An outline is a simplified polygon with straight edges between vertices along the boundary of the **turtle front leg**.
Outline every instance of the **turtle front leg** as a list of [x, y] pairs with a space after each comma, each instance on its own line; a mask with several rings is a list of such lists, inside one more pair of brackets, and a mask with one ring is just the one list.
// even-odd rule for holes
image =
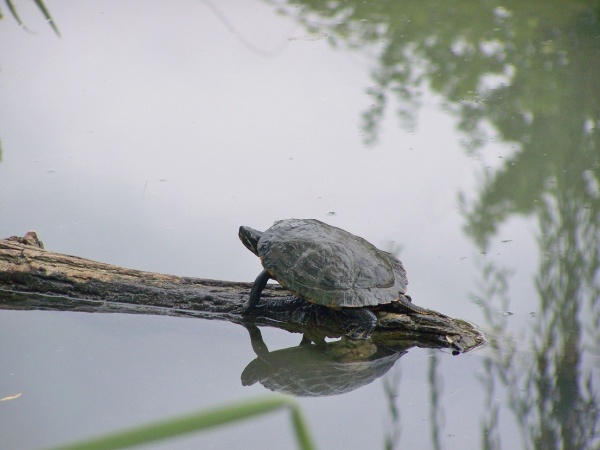
[[250, 292], [250, 296], [248, 300], [241, 310], [241, 314], [244, 315], [251, 313], [258, 303], [260, 299], [260, 296], [266, 285], [269, 279], [271, 278], [267, 270], [263, 270], [258, 276], [255, 281]]
[[352, 339], [367, 339], [375, 328], [377, 323], [377, 318], [373, 312], [365, 308], [344, 308], [343, 311], [348, 319], [344, 323], [345, 334]]

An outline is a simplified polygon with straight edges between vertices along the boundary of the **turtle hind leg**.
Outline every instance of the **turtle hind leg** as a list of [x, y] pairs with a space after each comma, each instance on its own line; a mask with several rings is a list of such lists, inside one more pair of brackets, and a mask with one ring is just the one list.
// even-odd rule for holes
[[260, 299], [261, 294], [265, 287], [269, 279], [271, 278], [267, 270], [263, 270], [258, 276], [255, 281], [252, 287], [249, 298], [242, 308], [241, 313], [243, 315], [248, 315], [254, 310]]
[[375, 328], [377, 323], [377, 318], [373, 312], [365, 308], [344, 308], [343, 311], [346, 317], [344, 324], [345, 335], [352, 339], [367, 339]]

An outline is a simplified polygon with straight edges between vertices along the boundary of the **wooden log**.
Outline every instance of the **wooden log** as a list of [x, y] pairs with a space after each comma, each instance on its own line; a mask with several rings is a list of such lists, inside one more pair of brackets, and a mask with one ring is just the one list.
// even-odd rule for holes
[[[278, 285], [267, 285], [253, 318], [242, 317], [239, 311], [249, 294], [251, 283], [225, 281], [167, 275], [130, 269], [46, 250], [34, 231], [22, 237], [14, 236], [0, 241], [0, 309], [27, 309], [96, 312], [111, 312], [192, 316], [243, 323], [247, 321], [274, 326], [297, 332], [319, 333], [323, 336], [340, 336], [343, 332], [343, 313], [299, 299]], [[413, 339], [419, 345], [431, 347], [449, 347], [461, 352], [481, 346], [486, 342], [483, 334], [468, 322], [451, 318], [435, 311], [425, 314], [403, 314], [378, 311], [378, 325], [373, 334], [373, 340]]]

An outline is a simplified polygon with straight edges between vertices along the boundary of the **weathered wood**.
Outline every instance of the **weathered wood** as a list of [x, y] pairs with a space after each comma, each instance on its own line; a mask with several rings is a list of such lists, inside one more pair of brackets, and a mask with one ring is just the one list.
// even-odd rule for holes
[[[0, 241], [0, 309], [26, 309], [98, 312], [115, 312], [193, 316], [237, 322], [248, 321], [238, 313], [250, 290], [251, 283], [233, 282], [167, 275], [129, 269], [46, 250], [33, 231], [22, 237], [12, 237]], [[483, 345], [485, 337], [469, 323], [448, 317], [432, 310], [430, 314], [399, 314], [380, 311], [378, 315], [378, 325], [372, 339], [411, 339], [427, 342], [426, 346], [452, 347], [462, 352]], [[341, 334], [343, 319], [340, 312], [306, 302], [277, 285], [268, 285], [252, 321], [299, 332], [317, 328], [328, 336]]]

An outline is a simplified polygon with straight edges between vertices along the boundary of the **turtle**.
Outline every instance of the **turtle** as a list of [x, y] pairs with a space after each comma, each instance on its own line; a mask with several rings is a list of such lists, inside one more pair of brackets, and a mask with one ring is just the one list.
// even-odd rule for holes
[[429, 314], [429, 310], [413, 305], [410, 297], [406, 294], [408, 281], [402, 262], [389, 253], [379, 249], [364, 239], [348, 232], [315, 219], [287, 219], [276, 222], [264, 233], [243, 225], [239, 230], [239, 238], [248, 249], [259, 257], [264, 268], [255, 280], [248, 299], [241, 311], [245, 317], [252, 314], [269, 279], [273, 279], [295, 295], [309, 302], [343, 311], [346, 318], [344, 325], [346, 335], [354, 339], [367, 339], [376, 326], [378, 320], [372, 310], [385, 307], [397, 312]]
[[263, 339], [260, 330], [254, 325], [246, 324], [251, 340], [253, 349], [257, 357], [246, 366], [241, 375], [242, 386], [249, 386], [258, 382], [269, 390], [302, 397], [318, 397], [345, 394], [369, 384], [387, 373], [394, 365], [415, 344], [402, 341], [390, 345], [378, 345], [370, 340], [339, 340], [318, 345], [312, 344], [306, 336], [298, 346], [270, 351]]

